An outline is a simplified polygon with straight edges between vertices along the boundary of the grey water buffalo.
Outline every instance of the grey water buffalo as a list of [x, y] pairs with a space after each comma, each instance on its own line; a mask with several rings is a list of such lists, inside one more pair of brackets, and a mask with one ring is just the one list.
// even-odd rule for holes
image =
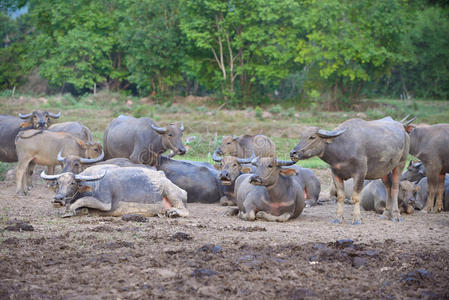
[[428, 195], [426, 204], [422, 211], [427, 212], [431, 211], [436, 212], [443, 210], [443, 198], [445, 174], [449, 172], [449, 124], [437, 124], [432, 126], [426, 125], [417, 126], [411, 125], [406, 126], [406, 129], [410, 137], [410, 153], [419, 159], [423, 164], [426, 171], [428, 186]]
[[116, 158], [128, 158], [135, 163], [142, 163], [152, 165], [156, 165], [158, 156], [167, 150], [172, 150], [175, 154], [185, 155], [186, 150], [182, 142], [182, 135], [184, 128], [182, 122], [179, 126], [176, 124], [171, 124], [165, 127], [159, 127], [154, 121], [149, 118], [136, 118], [128, 116], [120, 116], [110, 122], [104, 134], [105, 159]]
[[49, 131], [56, 132], [67, 132], [84, 141], [89, 142], [93, 141], [93, 137], [91, 132], [89, 128], [79, 122], [62, 122], [64, 123], [59, 123], [51, 125], [48, 129]]
[[235, 186], [239, 218], [246, 220], [255, 220], [256, 218], [268, 221], [273, 221], [284, 222], [297, 217], [301, 214], [305, 206], [304, 189], [303, 183], [297, 175], [297, 171], [292, 168], [282, 168], [282, 166], [294, 165], [294, 162], [284, 161], [280, 161], [271, 156], [265, 158], [256, 158], [252, 162], [257, 168], [254, 174], [243, 174], [237, 178]]
[[56, 114], [45, 111], [38, 110], [28, 114], [21, 114], [17, 117], [6, 115], [0, 115], [0, 161], [7, 162], [15, 162], [18, 160], [15, 146], [15, 138], [20, 131], [31, 129], [40, 129], [42, 130], [47, 129], [52, 119], [56, 119], [60, 117], [60, 113]]
[[242, 158], [245, 157], [249, 157], [254, 152], [256, 156], [261, 157], [274, 157], [276, 149], [275, 145], [267, 136], [263, 135], [245, 135], [236, 137], [230, 136], [223, 136], [222, 143], [216, 151], [217, 155], [226, 155], [238, 157]]
[[[372, 180], [363, 188], [360, 194], [360, 201], [361, 205], [366, 211], [373, 210], [380, 214], [384, 212], [386, 204], [388, 198], [387, 191], [384, 184], [381, 180]], [[399, 183], [398, 204], [400, 211], [409, 214], [413, 213], [414, 209], [416, 188], [414, 184], [409, 181], [402, 181]]]
[[74, 155], [87, 158], [93, 158], [102, 155], [103, 151], [101, 145], [97, 143], [85, 142], [68, 133], [60, 132], [54, 132], [35, 130], [28, 130], [18, 133], [16, 140], [16, 148], [18, 159], [18, 165], [16, 173], [16, 179], [17, 187], [16, 192], [20, 195], [26, 195], [30, 182], [30, 170], [33, 170], [35, 164], [48, 166], [50, 174], [54, 173], [54, 167], [59, 164], [58, 155], [61, 152], [63, 156]]
[[[427, 202], [428, 194], [428, 181], [427, 177], [423, 177], [416, 185], [415, 205], [415, 209], [416, 208], [420, 210], [426, 209], [425, 208]], [[446, 173], [444, 182], [443, 203], [443, 210], [445, 211], [449, 211], [449, 175], [447, 174]]]
[[187, 202], [214, 203], [219, 201], [224, 196], [224, 187], [218, 179], [218, 172], [209, 163], [207, 167], [204, 163], [175, 160], [163, 155], [159, 156], [159, 163], [156, 165], [158, 170], [163, 171], [168, 179], [187, 192]]
[[237, 205], [235, 197], [235, 181], [237, 177], [244, 173], [248, 173], [256, 169], [251, 166], [244, 166], [245, 164], [249, 164], [255, 158], [254, 151], [251, 157], [247, 158], [240, 158], [233, 156], [226, 156], [222, 157], [218, 156], [216, 152], [214, 152], [212, 158], [217, 164], [213, 166], [219, 171], [218, 178], [221, 182], [224, 187], [224, 196], [220, 200], [220, 204], [224, 206], [231, 205]]
[[[335, 223], [341, 223], [343, 219], [344, 181], [350, 178], [354, 178], [354, 188], [352, 196], [354, 207], [352, 224], [360, 224], [362, 220], [360, 210], [360, 199], [359, 195], [363, 187], [364, 179], [377, 179], [381, 178], [386, 186], [389, 195], [383, 215], [395, 221], [400, 221], [400, 215], [397, 198], [398, 194], [400, 173], [403, 169], [406, 162], [409, 148], [409, 138], [402, 123], [394, 121], [390, 116], [379, 120], [367, 121], [360, 119], [351, 119], [344, 122], [332, 131], [323, 130], [318, 127], [309, 127], [303, 131], [298, 145], [290, 152], [290, 156], [293, 161], [305, 159], [315, 156], [319, 157], [331, 166], [333, 180], [337, 189], [338, 203]], [[389, 184], [388, 175], [392, 171], [392, 185]]]
[[422, 178], [426, 177], [426, 173], [424, 165], [420, 161], [416, 162], [410, 161], [406, 171], [402, 174], [401, 178], [401, 182], [403, 180], [407, 180], [411, 182], [418, 183]]
[[101, 215], [119, 216], [132, 213], [147, 216], [153, 216], [165, 213], [169, 216], [188, 216], [189, 212], [184, 205], [187, 199], [187, 193], [167, 179], [163, 173], [146, 168], [132, 167], [119, 167], [112, 165], [92, 166], [79, 174], [68, 172], [55, 175], [47, 175], [43, 170], [41, 177], [47, 180], [57, 180], [58, 189], [54, 200], [69, 204], [63, 217], [75, 216], [80, 209], [85, 208], [97, 210]]

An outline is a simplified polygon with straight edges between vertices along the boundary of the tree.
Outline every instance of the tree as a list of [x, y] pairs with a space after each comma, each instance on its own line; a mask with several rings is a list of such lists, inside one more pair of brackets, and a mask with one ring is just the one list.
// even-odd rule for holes
[[339, 100], [342, 96], [357, 100], [360, 90], [365, 82], [377, 79], [390, 72], [394, 64], [399, 64], [406, 60], [401, 42], [401, 35], [405, 27], [404, 13], [398, 1], [383, 0], [379, 1], [348, 1], [332, 0], [326, 1], [308, 0], [303, 3], [301, 13], [295, 22], [305, 29], [306, 37], [298, 42], [298, 54], [296, 60], [307, 65], [312, 72], [318, 71], [320, 78], [332, 87], [331, 96], [332, 100]]

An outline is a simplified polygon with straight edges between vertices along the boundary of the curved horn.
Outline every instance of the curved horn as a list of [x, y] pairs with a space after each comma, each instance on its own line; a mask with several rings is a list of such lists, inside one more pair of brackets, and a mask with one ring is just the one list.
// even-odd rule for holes
[[219, 156], [218, 155], [217, 151], [219, 150], [216, 150], [212, 155], [212, 159], [216, 162], [221, 162], [223, 158]]
[[160, 127], [156, 126], [153, 124], [151, 124], [151, 128], [157, 132], [157, 133], [161, 134], [165, 134], [167, 131], [168, 130], [164, 127]]
[[56, 119], [60, 117], [61, 116], [61, 112], [59, 112], [56, 114], [49, 112], [48, 111], [48, 115], [53, 118]]
[[238, 163], [241, 164], [246, 164], [251, 163], [251, 161], [255, 158], [255, 154], [253, 149], [252, 152], [251, 157], [247, 158], [237, 158]]
[[26, 119], [32, 116], [32, 113], [24, 114], [19, 113], [18, 116], [22, 119]]
[[407, 116], [400, 121], [400, 123], [402, 123], [407, 120], [410, 116], [410, 114], [407, 115]]
[[411, 124], [417, 117], [416, 116], [411, 119], [405, 122], [402, 122], [401, 120], [401, 122], [403, 126], [407, 126]]
[[297, 162], [292, 161], [276, 160], [277, 164], [277, 166], [290, 166], [295, 164]]
[[103, 160], [104, 158], [104, 152], [102, 148], [102, 151], [100, 155], [98, 157], [90, 159], [86, 158], [80, 158], [80, 162], [83, 164], [92, 164]]
[[329, 131], [321, 129], [318, 130], [318, 135], [323, 138], [333, 138], [338, 136], [342, 134], [347, 130], [345, 129], [334, 131]]
[[260, 157], [258, 156], [254, 158], [251, 162], [252, 165], [255, 165], [258, 161]]
[[40, 175], [41, 178], [47, 180], [55, 180], [59, 178], [63, 173], [61, 174], [51, 175], [47, 175], [45, 172], [45, 170], [43, 170]]
[[75, 179], [79, 181], [92, 181], [99, 180], [103, 178], [107, 172], [107, 170], [103, 170], [105, 171], [101, 174], [97, 175], [86, 176], [88, 175], [79, 175], [81, 174], [75, 175]]
[[57, 159], [59, 162], [64, 162], [64, 159], [66, 158], [62, 157], [62, 150], [61, 150], [58, 152]]
[[182, 131], [184, 131], [184, 126], [182, 122], [181, 121], [179, 129]]

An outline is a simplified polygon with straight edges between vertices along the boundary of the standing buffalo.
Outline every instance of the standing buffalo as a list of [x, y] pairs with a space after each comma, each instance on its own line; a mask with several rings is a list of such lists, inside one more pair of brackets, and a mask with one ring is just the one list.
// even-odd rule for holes
[[[400, 173], [405, 165], [409, 149], [409, 138], [402, 123], [395, 121], [389, 116], [380, 120], [367, 121], [360, 119], [351, 119], [342, 123], [333, 131], [328, 131], [315, 127], [309, 127], [304, 131], [298, 144], [290, 153], [291, 159], [295, 161], [317, 156], [330, 165], [334, 183], [337, 189], [338, 203], [335, 223], [341, 223], [343, 219], [344, 181], [349, 178], [354, 178], [354, 189], [352, 197], [354, 203], [354, 207], [352, 224], [361, 224], [360, 203], [359, 194], [363, 187], [364, 179], [375, 179], [382, 178], [388, 192], [388, 198], [384, 216], [396, 221], [400, 221], [400, 215], [397, 198], [398, 194]], [[392, 187], [389, 183], [388, 175], [392, 171]]]
[[430, 126], [426, 125], [417, 126], [409, 125], [405, 127], [410, 136], [410, 153], [421, 160], [426, 170], [428, 186], [428, 195], [426, 204], [422, 211], [427, 212], [431, 211], [436, 212], [443, 210], [443, 198], [445, 174], [449, 172], [449, 124], [438, 124]]
[[171, 150], [176, 154], [184, 155], [186, 150], [182, 142], [182, 135], [184, 128], [182, 122], [179, 127], [175, 124], [171, 124], [165, 127], [160, 127], [152, 120], [148, 118], [137, 118], [126, 116], [120, 116], [110, 122], [106, 130], [104, 135], [105, 159], [116, 158], [129, 158], [132, 162], [142, 164], [156, 165], [158, 156], [167, 150]]
[[48, 129], [51, 119], [56, 119], [60, 117], [61, 113], [56, 114], [45, 111], [38, 110], [28, 114], [19, 114], [19, 117], [4, 115], [0, 115], [0, 161], [7, 162], [15, 162], [18, 160], [15, 146], [15, 139], [18, 133], [21, 131], [29, 129]]
[[236, 205], [237, 203], [235, 197], [235, 181], [241, 174], [250, 172], [251, 171], [250, 167], [243, 167], [242, 164], [249, 164], [255, 157], [253, 152], [251, 157], [247, 158], [240, 158], [233, 156], [228, 156], [220, 157], [214, 152], [212, 159], [219, 164], [213, 166], [220, 171], [218, 178], [224, 186], [224, 196], [220, 200], [220, 204], [224, 206], [229, 205]]
[[187, 202], [214, 203], [219, 201], [223, 197], [224, 191], [223, 192], [224, 187], [218, 179], [218, 173], [209, 163], [207, 167], [204, 163], [189, 162], [189, 161], [174, 160], [161, 154], [159, 158], [159, 162], [157, 165], [157, 169], [164, 172], [167, 178], [172, 182], [187, 192]]
[[276, 148], [274, 143], [270, 139], [264, 135], [244, 135], [239, 137], [225, 136], [223, 137], [221, 146], [215, 151], [219, 155], [228, 155], [238, 157], [249, 157], [254, 152], [255, 155], [261, 157], [274, 157]]
[[79, 122], [62, 122], [64, 123], [59, 123], [51, 125], [48, 129], [49, 131], [56, 132], [67, 132], [84, 141], [89, 142], [93, 141], [93, 139], [91, 131], [86, 126]]
[[55, 166], [59, 164], [58, 155], [61, 152], [63, 156], [74, 155], [81, 157], [92, 158], [104, 155], [102, 149], [101, 145], [97, 143], [85, 142], [68, 133], [62, 132], [54, 132], [33, 130], [29, 130], [24, 132], [20, 132], [17, 136], [16, 141], [16, 147], [18, 159], [18, 165], [16, 173], [16, 179], [17, 187], [16, 192], [21, 195], [25, 195], [30, 182], [29, 174], [29, 170], [33, 170], [35, 164], [49, 166], [49, 173], [53, 174]]
[[297, 217], [301, 214], [305, 205], [304, 192], [304, 186], [297, 174], [296, 170], [292, 168], [285, 169], [281, 166], [286, 166], [293, 165], [294, 162], [279, 161], [272, 157], [256, 158], [252, 162], [257, 168], [254, 174], [244, 174], [238, 177], [235, 184], [236, 196], [240, 218], [246, 220], [255, 220], [256, 218], [271, 221], [284, 222]]
[[153, 216], [164, 213], [171, 217], [178, 216], [188, 216], [188, 212], [184, 204], [187, 199], [187, 193], [167, 179], [163, 173], [146, 168], [132, 167], [121, 168], [113, 165], [92, 166], [79, 174], [69, 172], [56, 175], [47, 175], [43, 170], [41, 177], [47, 180], [57, 180], [58, 190], [54, 200], [70, 203], [63, 217], [75, 216], [80, 208], [97, 209], [102, 215], [119, 216], [132, 213], [147, 216]]

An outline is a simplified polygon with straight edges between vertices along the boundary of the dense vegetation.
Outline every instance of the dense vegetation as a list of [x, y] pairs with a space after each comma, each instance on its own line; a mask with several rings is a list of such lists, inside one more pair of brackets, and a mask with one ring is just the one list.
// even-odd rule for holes
[[[0, 6], [0, 90], [20, 88], [40, 92], [59, 92], [80, 95], [104, 88], [136, 95], [162, 97], [176, 95], [212, 95], [234, 104], [289, 100], [325, 101], [329, 107], [341, 108], [362, 98], [383, 96], [394, 97], [437, 99], [449, 99], [449, 6], [446, 1], [424, 0], [275, 0], [100, 0], [96, 1], [80, 0], [67, 1], [45, 0], [6, 0]], [[25, 8], [27, 12], [14, 19], [14, 13], [18, 8]]]

